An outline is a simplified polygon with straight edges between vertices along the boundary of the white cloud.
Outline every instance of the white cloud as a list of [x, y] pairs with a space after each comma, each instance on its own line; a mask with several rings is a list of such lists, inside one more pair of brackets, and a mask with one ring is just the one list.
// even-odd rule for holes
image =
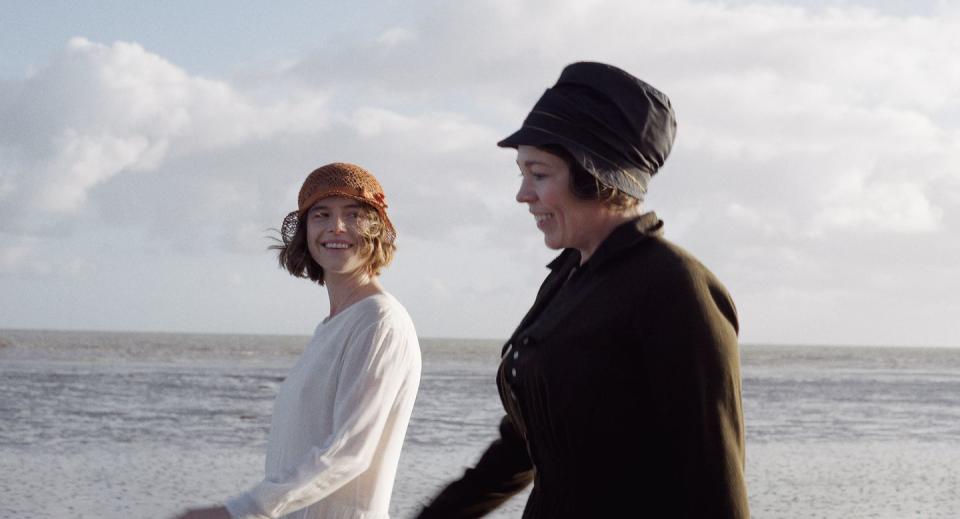
[[354, 127], [358, 136], [362, 139], [380, 138], [387, 143], [395, 143], [399, 146], [411, 148], [416, 147], [418, 152], [429, 155], [472, 150], [482, 143], [489, 143], [496, 139], [497, 134], [486, 127], [470, 122], [463, 114], [430, 112], [411, 116], [401, 114], [388, 110], [369, 106], [360, 108], [344, 119], [344, 122]]
[[58, 151], [41, 175], [48, 177], [39, 187], [34, 207], [41, 211], [64, 213], [76, 211], [86, 200], [86, 193], [94, 186], [107, 180], [126, 168], [135, 166], [148, 167], [156, 163], [165, 146], [156, 147], [152, 153], [148, 152], [149, 144], [147, 139], [141, 136], [132, 136], [121, 138], [108, 135], [98, 136], [80, 134], [74, 130], [67, 130], [63, 136], [53, 140]]
[[0, 130], [0, 149], [13, 150], [1, 170], [4, 229], [44, 229], [37, 220], [46, 220], [46, 227], [61, 222], [64, 216], [75, 215], [84, 209], [92, 190], [118, 176], [156, 170], [173, 158], [205, 152], [222, 152], [263, 139], [291, 132], [317, 131], [327, 124], [322, 95], [285, 99], [266, 105], [258, 104], [224, 82], [190, 76], [181, 69], [135, 44], [120, 42], [108, 46], [75, 37], [55, 61], [7, 91]]
[[0, 276], [38, 277], [42, 278], [50, 276], [59, 281], [65, 278], [75, 278], [89, 272], [91, 267], [86, 259], [60, 251], [60, 256], [47, 254], [48, 251], [59, 249], [36, 238], [19, 238], [0, 235], [5, 241], [0, 247]]
[[408, 43], [417, 39], [417, 34], [412, 30], [401, 27], [394, 27], [382, 33], [377, 41], [381, 44], [387, 47], [393, 47], [407, 43]]
[[5, 246], [0, 252], [0, 272], [10, 272], [18, 270], [24, 265], [31, 254], [32, 250], [29, 244], [25, 243], [20, 243], [15, 245]]
[[[667, 236], [690, 248], [744, 298], [744, 323], [761, 318], [772, 324], [745, 327], [748, 340], [804, 341], [790, 302], [824, 315], [842, 314], [849, 302], [899, 304], [904, 318], [944, 284], [960, 290], [959, 281], [933, 279], [943, 259], [960, 255], [960, 71], [953, 63], [960, 52], [960, 18], [948, 15], [907, 17], [881, 9], [835, 2], [787, 3], [598, 0], [561, 2], [489, 0], [477, 2], [427, 2], [363, 39], [351, 32], [311, 54], [245, 71], [243, 78], [210, 79], [190, 73], [135, 43], [102, 44], [75, 38], [58, 58], [25, 79], [0, 85], [0, 229], [21, 236], [84, 236], [90, 226], [109, 226], [155, 253], [177, 250], [229, 255], [263, 253], [262, 229], [275, 226], [291, 206], [303, 177], [316, 166], [335, 160], [354, 161], [374, 171], [385, 185], [402, 242], [397, 271], [390, 274], [404, 293], [430, 295], [413, 305], [421, 315], [443, 316], [433, 330], [503, 336], [543, 274], [542, 263], [550, 255], [526, 214], [513, 200], [517, 176], [510, 151], [496, 150], [494, 143], [519, 125], [530, 106], [571, 60], [592, 59], [613, 62], [667, 92], [677, 109], [680, 130], [673, 156], [652, 184], [649, 204], [667, 220]], [[29, 254], [19, 245], [4, 250], [2, 264], [10, 273], [54, 250], [45, 241]], [[486, 318], [500, 291], [518, 302], [511, 309]], [[891, 281], [906, 269], [916, 295]], [[470, 298], [456, 314], [448, 310], [460, 295]], [[861, 321], [837, 334], [866, 333]]]
[[863, 230], [869, 232], [931, 232], [939, 230], [943, 212], [940, 208], [933, 206], [918, 183], [909, 181], [889, 182], [878, 182], [868, 185], [852, 177], [847, 184], [837, 185], [825, 197], [827, 205], [821, 215], [818, 224], [826, 229], [837, 228], [848, 230]]

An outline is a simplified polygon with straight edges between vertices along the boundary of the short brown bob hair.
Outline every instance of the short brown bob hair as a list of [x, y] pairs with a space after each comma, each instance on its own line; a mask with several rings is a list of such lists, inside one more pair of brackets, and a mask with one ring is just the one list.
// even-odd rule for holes
[[[361, 241], [359, 249], [360, 253], [365, 259], [364, 269], [369, 276], [378, 276], [382, 269], [391, 263], [396, 249], [392, 239], [392, 230], [387, 227], [378, 213], [372, 206], [361, 202], [362, 215], [359, 231]], [[307, 242], [307, 218], [298, 218], [295, 232], [290, 240], [285, 243], [282, 239], [278, 239], [278, 243], [268, 248], [278, 251], [278, 264], [294, 277], [308, 278], [322, 286], [324, 282], [324, 270], [310, 254]]]

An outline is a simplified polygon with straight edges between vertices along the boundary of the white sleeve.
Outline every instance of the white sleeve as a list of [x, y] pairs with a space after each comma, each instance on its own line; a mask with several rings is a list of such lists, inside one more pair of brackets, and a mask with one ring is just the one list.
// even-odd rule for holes
[[334, 434], [325, 445], [315, 446], [308, 452], [299, 466], [282, 480], [265, 480], [247, 492], [227, 501], [227, 508], [233, 518], [240, 519], [267, 519], [282, 516], [319, 501], [365, 471], [371, 464], [396, 398], [403, 383], [417, 366], [413, 356], [416, 343], [401, 330], [397, 330], [388, 320], [375, 323], [358, 333], [352, 344], [347, 345], [343, 365], [340, 373], [334, 407]]

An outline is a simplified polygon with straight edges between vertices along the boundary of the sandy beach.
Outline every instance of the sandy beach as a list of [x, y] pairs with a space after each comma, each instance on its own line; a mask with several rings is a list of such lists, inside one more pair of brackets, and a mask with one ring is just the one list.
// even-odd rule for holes
[[[1, 333], [11, 345], [0, 350], [0, 518], [168, 518], [186, 507], [217, 503], [259, 481], [263, 470], [263, 448], [275, 389], [301, 345], [298, 338], [276, 338], [277, 349], [256, 355], [250, 346], [273, 338], [131, 334], [15, 334]], [[747, 479], [752, 512], [755, 518], [954, 518], [960, 507], [960, 407], [960, 350], [940, 350], [753, 347], [744, 347], [744, 402], [747, 430]], [[501, 411], [491, 374], [498, 357], [495, 341], [424, 341], [425, 368], [419, 396], [402, 455], [391, 508], [392, 517], [409, 518], [442, 485], [473, 463], [494, 435]], [[490, 518], [520, 517], [525, 495], [518, 495]]]
[[[5, 500], [0, 506], [0, 517], [123, 519], [131, 517], [169, 517], [188, 504], [214, 503], [256, 481], [261, 474], [262, 454], [251, 449], [154, 447], [148, 448], [138, 445], [118, 445], [61, 452], [38, 452], [34, 449], [15, 451], [7, 448], [0, 451], [3, 469], [0, 485]], [[936, 444], [883, 442], [853, 446], [843, 443], [752, 445], [749, 451], [748, 476], [753, 516], [759, 518], [952, 518], [960, 507], [960, 477], [954, 467], [960, 466], [960, 447]], [[449, 456], [419, 448], [407, 451], [402, 460], [392, 507], [394, 517], [410, 517], [437, 484], [457, 470]], [[519, 517], [523, 502], [521, 495], [492, 517]], [[471, 449], [464, 445], [461, 454]]]

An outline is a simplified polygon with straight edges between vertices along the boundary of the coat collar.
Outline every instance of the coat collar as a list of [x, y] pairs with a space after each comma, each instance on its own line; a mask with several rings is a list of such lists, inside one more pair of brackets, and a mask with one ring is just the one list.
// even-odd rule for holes
[[[619, 226], [603, 241], [594, 254], [580, 270], [586, 269], [594, 270], [634, 245], [653, 236], [660, 236], [663, 231], [663, 222], [652, 212], [648, 212]], [[575, 249], [566, 249], [547, 265], [552, 271], [542, 285], [532, 306], [510, 338], [501, 353], [506, 350], [522, 331], [527, 329], [555, 296], [573, 270], [579, 264], [580, 252]], [[550, 328], [550, 322], [544, 326]]]
[[[643, 240], [653, 236], [659, 236], [663, 234], [664, 222], [658, 218], [654, 212], [650, 211], [622, 224], [613, 230], [610, 234], [600, 245], [584, 266], [598, 267], [624, 250]], [[546, 266], [553, 271], [562, 270], [566, 266], [572, 267], [579, 264], [580, 252], [575, 249], [566, 249]]]

